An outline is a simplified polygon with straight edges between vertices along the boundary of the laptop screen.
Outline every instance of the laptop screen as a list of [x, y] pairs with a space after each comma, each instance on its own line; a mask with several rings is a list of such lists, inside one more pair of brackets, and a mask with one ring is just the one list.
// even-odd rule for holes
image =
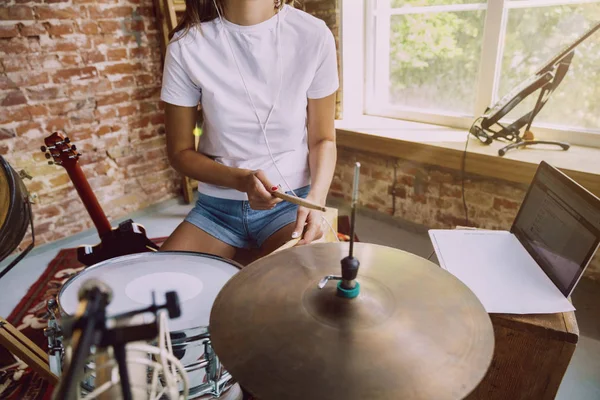
[[557, 169], [544, 162], [539, 166], [511, 229], [512, 232], [547, 275], [565, 296], [569, 296], [598, 248], [600, 241], [600, 200]]

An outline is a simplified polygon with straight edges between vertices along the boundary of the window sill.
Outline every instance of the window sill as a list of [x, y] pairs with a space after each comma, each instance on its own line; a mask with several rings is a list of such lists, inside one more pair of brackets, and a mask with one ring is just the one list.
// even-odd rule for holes
[[[355, 118], [336, 121], [337, 142], [341, 146], [374, 153], [452, 169], [460, 170], [467, 132], [463, 130], [434, 125], [377, 117], [363, 116]], [[466, 160], [466, 173], [479, 175], [519, 183], [530, 184], [539, 163], [543, 160], [562, 170], [573, 179], [596, 195], [600, 197], [600, 148], [572, 146], [567, 152], [551, 146], [538, 146], [510, 151], [503, 157], [498, 156], [498, 150], [505, 144], [497, 142], [487, 146], [474, 138], [470, 138], [468, 146], [468, 152]]]

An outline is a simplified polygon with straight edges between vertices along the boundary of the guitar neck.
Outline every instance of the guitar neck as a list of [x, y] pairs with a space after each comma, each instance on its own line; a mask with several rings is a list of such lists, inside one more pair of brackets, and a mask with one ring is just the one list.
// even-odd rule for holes
[[70, 168], [66, 169], [69, 176], [92, 220], [97, 230], [100, 237], [108, 233], [113, 229], [91, 188], [79, 164], [75, 164]]

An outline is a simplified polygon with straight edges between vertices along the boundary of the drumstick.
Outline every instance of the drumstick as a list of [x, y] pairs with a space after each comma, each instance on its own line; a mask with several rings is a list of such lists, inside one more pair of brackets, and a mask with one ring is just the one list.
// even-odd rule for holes
[[326, 211], [326, 207], [320, 205], [296, 196], [289, 195], [285, 193], [281, 192], [275, 186], [271, 192], [272, 195], [285, 201], [311, 209], [320, 211], [324, 212]]

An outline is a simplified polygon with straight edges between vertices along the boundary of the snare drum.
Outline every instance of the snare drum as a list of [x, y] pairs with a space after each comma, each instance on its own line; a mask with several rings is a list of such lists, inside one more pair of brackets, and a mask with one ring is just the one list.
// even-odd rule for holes
[[231, 398], [232, 392], [239, 392], [239, 386], [235, 385], [230, 375], [221, 366], [218, 358], [212, 350], [208, 326], [211, 308], [218, 293], [228, 280], [242, 268], [234, 262], [215, 256], [189, 252], [158, 252], [129, 255], [115, 258], [90, 266], [64, 284], [58, 296], [58, 301], [61, 314], [69, 316], [74, 315], [78, 306], [78, 291], [83, 282], [91, 278], [99, 279], [112, 288], [113, 299], [107, 307], [107, 317], [151, 305], [153, 290], [159, 303], [167, 291], [176, 291], [180, 300], [181, 314], [179, 318], [168, 321], [173, 347], [173, 353], [182, 363], [188, 376], [190, 398]]

